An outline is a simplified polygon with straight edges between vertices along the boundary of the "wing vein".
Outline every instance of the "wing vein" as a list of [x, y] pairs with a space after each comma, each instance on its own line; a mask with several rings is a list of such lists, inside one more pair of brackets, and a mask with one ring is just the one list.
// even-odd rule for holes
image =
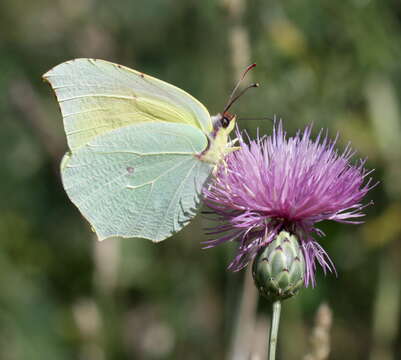
[[59, 103], [60, 103], [77, 99], [91, 97], [104, 97], [108, 98], [125, 99], [134, 100], [136, 96], [121, 95], [101, 94], [85, 94], [83, 95], [79, 95], [67, 98], [62, 99], [58, 99]]

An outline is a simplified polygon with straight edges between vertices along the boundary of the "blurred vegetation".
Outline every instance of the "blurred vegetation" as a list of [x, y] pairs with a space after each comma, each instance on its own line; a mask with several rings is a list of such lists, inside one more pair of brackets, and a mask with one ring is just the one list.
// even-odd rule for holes
[[[252, 312], [257, 300], [248, 301], [248, 333], [238, 332], [239, 313], [247, 293], [242, 297], [244, 273], [231, 273], [225, 270], [235, 250], [235, 243], [210, 250], [201, 250], [207, 220], [200, 216], [176, 237], [158, 245], [145, 241], [114, 240], [98, 243], [84, 220], [67, 198], [60, 183], [58, 164], [66, 146], [59, 110], [48, 86], [41, 81], [41, 75], [59, 62], [79, 57], [96, 57], [124, 64], [170, 82], [190, 92], [215, 113], [221, 110], [240, 71], [250, 61], [259, 64], [248, 79], [260, 82], [260, 89], [252, 90], [237, 103], [234, 110], [241, 117], [282, 117], [290, 134], [312, 122], [316, 131], [327, 127], [332, 136], [339, 132], [339, 147], [351, 141], [360, 158], [368, 157], [367, 167], [376, 169], [373, 176], [382, 182], [368, 196], [376, 204], [367, 208], [366, 224], [356, 226], [324, 223], [320, 227], [328, 234], [321, 242], [336, 263], [339, 276], [318, 274], [318, 287], [303, 290], [300, 295], [284, 304], [278, 358], [289, 360], [301, 358], [312, 351], [309, 344], [315, 313], [321, 303], [326, 302], [332, 310], [331, 359], [397, 359], [401, 357], [400, 313], [401, 257], [401, 133], [400, 110], [401, 82], [401, 2], [393, 0], [296, 1], [194, 0], [79, 0], [1, 0], [0, 5], [0, 150], [1, 156], [0, 179], [0, 360], [29, 359], [235, 359], [236, 339], [242, 339], [254, 354], [264, 352], [267, 304], [260, 300], [256, 317]], [[271, 121], [243, 121], [238, 125], [252, 134], [271, 132]]]

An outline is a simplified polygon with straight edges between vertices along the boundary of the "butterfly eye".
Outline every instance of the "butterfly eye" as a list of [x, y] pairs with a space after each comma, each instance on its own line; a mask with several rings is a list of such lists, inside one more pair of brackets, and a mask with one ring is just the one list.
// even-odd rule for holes
[[221, 124], [223, 128], [227, 128], [228, 127], [230, 123], [230, 119], [228, 117], [224, 116], [223, 117], [221, 120]]

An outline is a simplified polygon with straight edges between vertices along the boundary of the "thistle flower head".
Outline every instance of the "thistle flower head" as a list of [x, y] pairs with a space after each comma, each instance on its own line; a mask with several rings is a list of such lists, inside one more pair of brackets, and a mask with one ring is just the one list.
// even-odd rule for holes
[[371, 179], [365, 181], [368, 174], [364, 167], [365, 161], [360, 160], [356, 166], [349, 163], [354, 153], [348, 145], [341, 154], [335, 148], [336, 140], [331, 140], [321, 132], [315, 139], [311, 139], [311, 126], [288, 139], [280, 121], [274, 128], [271, 136], [263, 137], [252, 140], [247, 144], [241, 134], [237, 132], [240, 149], [228, 155], [220, 166], [211, 182], [203, 191], [205, 202], [218, 216], [219, 223], [210, 234], [217, 235], [217, 239], [206, 242], [206, 247], [212, 247], [221, 243], [235, 240], [239, 242], [238, 253], [229, 268], [236, 271], [246, 266], [260, 249], [268, 244], [283, 230], [295, 234], [300, 241], [306, 264], [305, 285], [315, 284], [316, 263], [320, 264], [325, 273], [335, 271], [334, 264], [320, 244], [314, 239], [313, 235], [324, 236], [323, 232], [316, 227], [317, 223], [324, 220], [330, 220], [347, 223], [358, 223], [357, 219], [364, 215], [361, 201], [371, 187]]

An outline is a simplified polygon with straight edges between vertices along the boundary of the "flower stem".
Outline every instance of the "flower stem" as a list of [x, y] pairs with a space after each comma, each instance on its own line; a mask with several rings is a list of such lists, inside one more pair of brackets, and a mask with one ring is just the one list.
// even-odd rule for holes
[[273, 309], [271, 321], [271, 326], [269, 336], [269, 347], [268, 360], [275, 360], [276, 350], [277, 341], [278, 337], [278, 331], [280, 318], [281, 308], [281, 302], [280, 300], [276, 300], [273, 304]]

